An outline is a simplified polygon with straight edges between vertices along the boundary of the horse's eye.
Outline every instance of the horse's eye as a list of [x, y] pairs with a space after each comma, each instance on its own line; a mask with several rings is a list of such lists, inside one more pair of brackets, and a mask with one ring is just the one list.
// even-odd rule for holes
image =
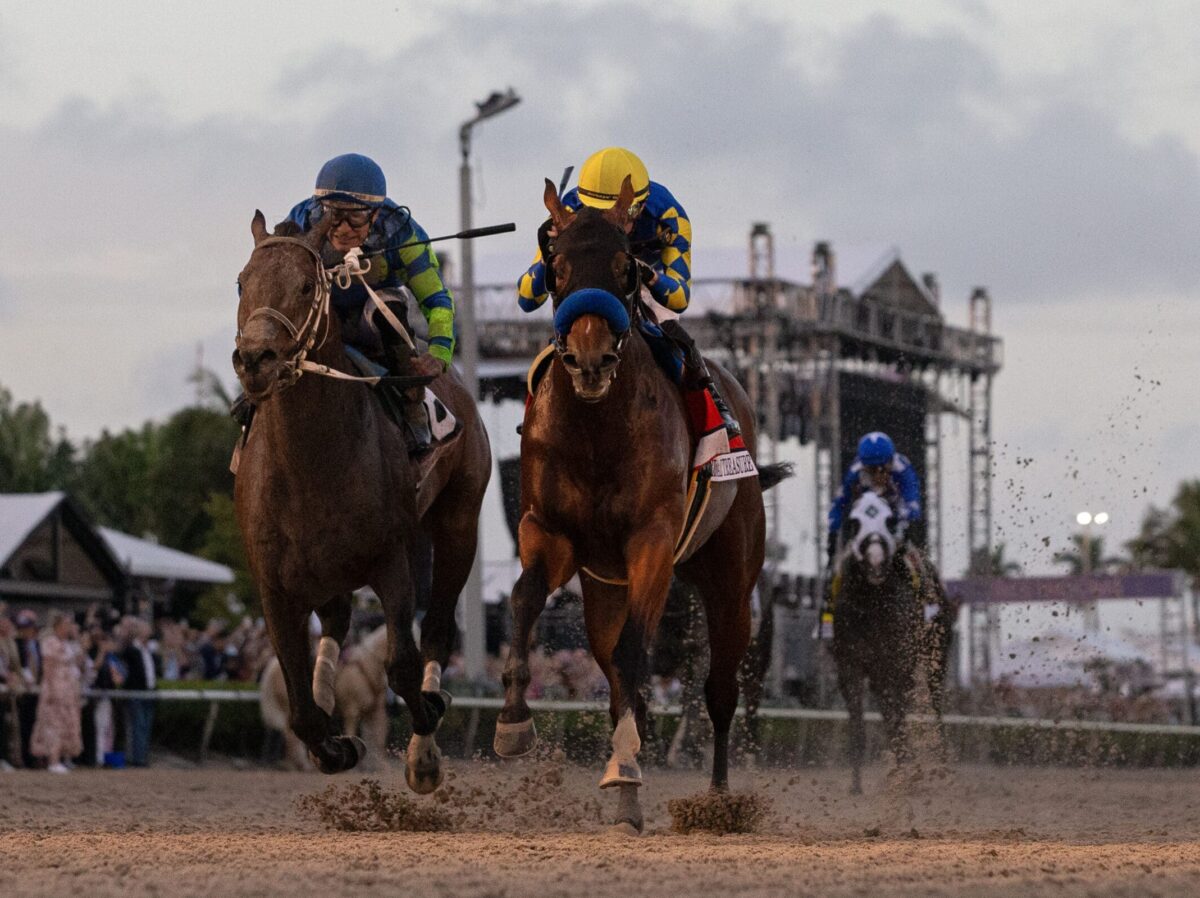
[[307, 295], [311, 293], [313, 289], [314, 285], [311, 280], [307, 280], [302, 284], [301, 291], [302, 295]]
[[238, 297], [241, 298], [243, 288], [240, 276], [237, 279], [236, 284]]
[[576, 354], [567, 352], [569, 353], [563, 353], [561, 357], [564, 366], [570, 369], [576, 369], [579, 367]]

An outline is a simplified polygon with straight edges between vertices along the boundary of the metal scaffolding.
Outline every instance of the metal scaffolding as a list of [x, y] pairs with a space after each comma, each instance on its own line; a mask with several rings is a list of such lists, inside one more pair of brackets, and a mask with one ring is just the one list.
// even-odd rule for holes
[[[777, 278], [772, 237], [766, 224], [755, 224], [750, 233], [749, 271], [746, 279], [695, 279], [686, 327], [706, 353], [731, 369], [746, 388], [755, 407], [768, 461], [774, 459], [776, 442], [795, 437], [815, 448], [813, 530], [817, 562], [823, 564], [825, 519], [839, 480], [843, 447], [841, 379], [846, 372], [878, 380], [882, 394], [898, 383], [923, 391], [928, 544], [936, 560], [944, 559], [943, 480], [942, 417], [950, 412], [970, 419], [968, 540], [972, 558], [991, 547], [991, 383], [1001, 364], [1001, 341], [990, 332], [990, 300], [981, 288], [971, 296], [969, 328], [954, 327], [944, 321], [936, 279], [927, 274], [918, 282], [895, 256], [886, 258], [864, 288], [852, 289], [838, 282], [834, 251], [826, 241], [815, 244], [811, 283], [803, 284]], [[543, 316], [520, 316], [511, 284], [476, 288], [484, 379], [492, 379], [491, 395], [522, 396], [523, 364], [546, 345], [550, 330]], [[772, 509], [771, 531], [778, 535], [778, 509]], [[968, 395], [967, 410], [955, 397]]]

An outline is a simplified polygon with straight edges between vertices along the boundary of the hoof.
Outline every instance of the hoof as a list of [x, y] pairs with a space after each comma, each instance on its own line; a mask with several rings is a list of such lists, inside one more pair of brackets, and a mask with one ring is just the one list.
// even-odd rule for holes
[[639, 837], [644, 830], [630, 821], [619, 821], [610, 827], [609, 831], [612, 835], [622, 837]]
[[325, 774], [337, 774], [354, 768], [367, 754], [365, 742], [357, 736], [338, 736], [328, 738], [322, 743], [320, 754], [310, 751], [309, 756], [319, 771]]
[[517, 758], [529, 754], [535, 747], [537, 743], [537, 733], [532, 717], [524, 721], [516, 723], [506, 723], [502, 721], [497, 721], [493, 747], [497, 755], [504, 758]]
[[619, 762], [614, 758], [610, 758], [603, 776], [599, 784], [600, 788], [609, 788], [628, 785], [638, 787], [642, 786], [642, 775], [639, 766], [635, 760], [628, 761], [623, 763]]
[[423, 691], [422, 695], [426, 703], [432, 708], [436, 715], [439, 723], [446, 713], [451, 705], [452, 699], [450, 693], [444, 690], [436, 691]]
[[412, 736], [407, 752], [405, 777], [409, 788], [417, 794], [431, 794], [444, 782], [444, 770], [441, 762], [442, 755], [432, 736]]

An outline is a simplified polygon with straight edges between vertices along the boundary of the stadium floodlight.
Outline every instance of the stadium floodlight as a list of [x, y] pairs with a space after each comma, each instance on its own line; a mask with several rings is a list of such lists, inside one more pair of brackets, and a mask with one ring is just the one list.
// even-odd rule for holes
[[1109, 520], [1109, 516], [1107, 512], [1098, 512], [1093, 518], [1093, 522], [1098, 525], [1105, 525]]
[[1086, 511], [1081, 511], [1076, 516], [1077, 523], [1082, 526], [1087, 526], [1092, 523], [1093, 519], [1092, 514]]

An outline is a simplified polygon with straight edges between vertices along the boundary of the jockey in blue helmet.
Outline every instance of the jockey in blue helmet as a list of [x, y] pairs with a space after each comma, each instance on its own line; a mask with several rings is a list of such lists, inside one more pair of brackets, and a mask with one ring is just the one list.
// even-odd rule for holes
[[890, 502], [896, 513], [896, 533], [898, 540], [903, 540], [908, 525], [921, 519], [920, 481], [910, 461], [895, 449], [894, 443], [886, 433], [875, 431], [865, 435], [860, 439], [856, 457], [845, 476], [828, 514], [828, 551], [831, 564], [836, 550], [837, 537], [847, 511], [861, 492], [871, 489]]
[[[411, 357], [407, 345], [375, 311], [362, 284], [355, 279], [347, 289], [333, 284], [331, 303], [340, 320], [344, 342], [373, 360], [381, 360], [392, 372], [425, 376], [441, 375], [450, 365], [455, 344], [453, 299], [440, 274], [438, 258], [426, 241], [428, 234], [414, 221], [407, 207], [396, 204], [386, 196], [386, 179], [380, 166], [367, 156], [351, 153], [331, 158], [319, 171], [312, 196], [294, 206], [287, 218], [305, 233], [327, 217], [333, 220], [323, 252], [327, 266], [339, 263], [347, 252], [359, 247], [371, 256], [366, 281], [384, 298], [403, 323], [406, 319], [404, 296], [398, 289], [405, 286], [411, 291], [428, 326], [428, 352]], [[407, 391], [404, 414], [418, 451], [427, 448], [431, 439], [428, 420], [422, 402], [423, 388]]]

